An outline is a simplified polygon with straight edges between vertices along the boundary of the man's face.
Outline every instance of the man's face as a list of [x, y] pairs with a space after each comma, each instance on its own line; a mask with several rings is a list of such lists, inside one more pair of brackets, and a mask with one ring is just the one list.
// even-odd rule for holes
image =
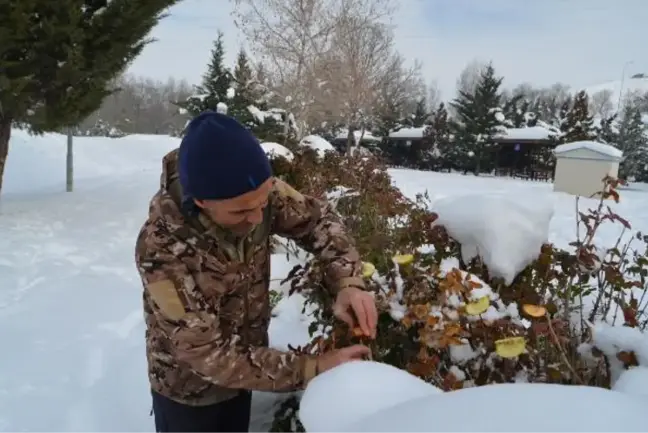
[[238, 235], [245, 235], [254, 227], [262, 222], [263, 218], [263, 211], [268, 203], [268, 199], [272, 186], [272, 178], [270, 178], [255, 190], [234, 198], [223, 200], [195, 200], [196, 204], [217, 224], [229, 230]]

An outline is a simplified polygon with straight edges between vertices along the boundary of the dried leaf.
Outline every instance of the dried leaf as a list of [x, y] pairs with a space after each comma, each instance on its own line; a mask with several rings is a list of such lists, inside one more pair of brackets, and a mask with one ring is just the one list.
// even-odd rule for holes
[[375, 267], [372, 263], [368, 262], [363, 262], [362, 265], [362, 276], [365, 278], [371, 278], [376, 271]]
[[470, 303], [466, 305], [465, 310], [468, 315], [479, 315], [485, 312], [489, 308], [490, 304], [490, 300], [488, 296], [484, 296], [475, 302]]
[[523, 304], [522, 309], [524, 313], [531, 317], [537, 318], [545, 316], [547, 312], [546, 308], [542, 306], [530, 304]]
[[505, 358], [515, 358], [524, 353], [526, 347], [526, 343], [524, 337], [510, 337], [494, 341], [495, 343], [496, 352], [500, 357]]
[[409, 265], [409, 264], [413, 263], [414, 259], [414, 255], [412, 254], [405, 254], [401, 255], [397, 255], [393, 257], [393, 261], [397, 264], [401, 266]]

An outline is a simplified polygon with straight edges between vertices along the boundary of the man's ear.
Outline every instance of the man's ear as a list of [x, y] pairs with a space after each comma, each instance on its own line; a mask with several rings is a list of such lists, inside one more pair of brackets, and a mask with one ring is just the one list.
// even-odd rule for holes
[[203, 200], [193, 199], [195, 204], [201, 209], [204, 209], [204, 202]]

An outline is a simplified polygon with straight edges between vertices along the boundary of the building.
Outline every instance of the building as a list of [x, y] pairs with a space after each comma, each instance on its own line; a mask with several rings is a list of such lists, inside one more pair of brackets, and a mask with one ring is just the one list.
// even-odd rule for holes
[[585, 197], [593, 197], [603, 189], [603, 180], [605, 176], [617, 177], [620, 162], [624, 154], [618, 149], [612, 146], [592, 141], [578, 141], [557, 146], [554, 151], [556, 158], [556, 165], [554, 183], [554, 191], [562, 192]]

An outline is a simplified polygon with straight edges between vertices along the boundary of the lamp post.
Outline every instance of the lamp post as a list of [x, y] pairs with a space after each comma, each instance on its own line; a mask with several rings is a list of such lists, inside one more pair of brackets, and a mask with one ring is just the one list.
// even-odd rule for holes
[[618, 99], [617, 108], [617, 114], [620, 110], [623, 96], [624, 84], [625, 80], [627, 67], [633, 64], [635, 62], [631, 60], [625, 62], [623, 67], [622, 70], [622, 75], [620, 83], [619, 95]]

